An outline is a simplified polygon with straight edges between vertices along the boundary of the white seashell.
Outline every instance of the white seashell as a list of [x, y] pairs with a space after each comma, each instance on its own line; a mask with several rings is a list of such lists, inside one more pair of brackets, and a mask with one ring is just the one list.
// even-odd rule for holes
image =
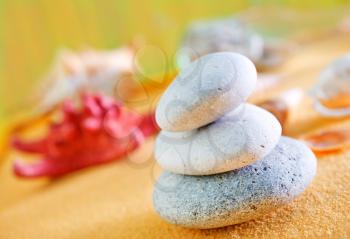
[[276, 40], [266, 39], [246, 24], [246, 22], [236, 17], [227, 17], [229, 18], [216, 19], [212, 20], [196, 21], [189, 26], [179, 47], [179, 50], [176, 56], [177, 65], [181, 69], [192, 61], [204, 55], [216, 52], [235, 52], [246, 56], [258, 66], [263, 68], [275, 66], [283, 62], [286, 54], [288, 54], [290, 46]]

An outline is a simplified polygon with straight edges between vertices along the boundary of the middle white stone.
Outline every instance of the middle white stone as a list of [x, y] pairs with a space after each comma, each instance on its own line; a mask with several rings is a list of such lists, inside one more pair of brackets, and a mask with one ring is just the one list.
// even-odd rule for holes
[[270, 113], [263, 109], [251, 104], [245, 103], [217, 120], [207, 125], [191, 131], [183, 132], [177, 132], [161, 131], [156, 141], [155, 153], [155, 157], [162, 168], [173, 173], [191, 175], [207, 175], [225, 172], [246, 166], [266, 156], [277, 144], [281, 135], [281, 126], [277, 119]]

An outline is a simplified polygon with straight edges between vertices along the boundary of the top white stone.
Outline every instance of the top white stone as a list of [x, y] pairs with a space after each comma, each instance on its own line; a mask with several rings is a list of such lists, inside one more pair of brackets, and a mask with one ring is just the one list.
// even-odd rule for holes
[[157, 123], [161, 129], [169, 131], [186, 131], [201, 127], [216, 120], [245, 102], [254, 89], [256, 84], [257, 74], [254, 64], [246, 57], [239, 54], [227, 52], [220, 52], [207, 55], [200, 58], [193, 62], [178, 75], [162, 96], [156, 110], [156, 119]]

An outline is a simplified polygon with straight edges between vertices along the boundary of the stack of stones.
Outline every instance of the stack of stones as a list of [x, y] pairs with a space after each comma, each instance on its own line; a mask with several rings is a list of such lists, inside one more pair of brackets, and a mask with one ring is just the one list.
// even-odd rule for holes
[[156, 111], [156, 120], [162, 130], [157, 138], [155, 150], [156, 160], [165, 171], [156, 182], [153, 195], [154, 207], [161, 217], [171, 223], [193, 228], [215, 228], [239, 223], [259, 217], [289, 202], [307, 188], [316, 173], [316, 158], [304, 144], [293, 139], [281, 136], [281, 126], [273, 115], [261, 108], [245, 102], [254, 89], [257, 77], [255, 67], [249, 59], [239, 54], [222, 52], [206, 55], [193, 62], [179, 74], [161, 98]]

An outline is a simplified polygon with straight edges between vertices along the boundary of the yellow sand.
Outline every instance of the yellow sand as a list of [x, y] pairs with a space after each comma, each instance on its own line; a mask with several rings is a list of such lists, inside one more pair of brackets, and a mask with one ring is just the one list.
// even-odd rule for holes
[[[152, 208], [151, 196], [154, 181], [160, 170], [154, 163], [152, 156], [153, 139], [151, 139], [140, 150], [121, 161], [98, 167], [87, 169], [55, 181], [41, 180], [17, 180], [11, 173], [11, 161], [15, 155], [10, 154], [0, 169], [0, 239], [40, 238], [81, 239], [91, 238], [95, 239], [110, 238], [138, 238], [142, 239], [151, 238], [350, 238], [350, 151], [336, 155], [319, 158], [317, 176], [308, 190], [290, 204], [254, 221], [215, 230], [193, 230], [171, 225], [159, 218]], [[292, 58], [280, 71], [289, 73], [288, 81], [282, 88], [298, 85], [308, 87], [316, 76], [318, 71], [333, 58], [342, 54], [343, 50], [350, 50], [350, 36], [344, 36], [331, 39], [326, 39], [305, 49], [297, 56]], [[287, 133], [294, 136], [325, 126], [329, 127], [336, 122], [320, 119], [316, 113], [312, 111], [309, 102], [305, 101], [303, 105], [292, 118]], [[350, 122], [340, 122], [350, 128]]]

